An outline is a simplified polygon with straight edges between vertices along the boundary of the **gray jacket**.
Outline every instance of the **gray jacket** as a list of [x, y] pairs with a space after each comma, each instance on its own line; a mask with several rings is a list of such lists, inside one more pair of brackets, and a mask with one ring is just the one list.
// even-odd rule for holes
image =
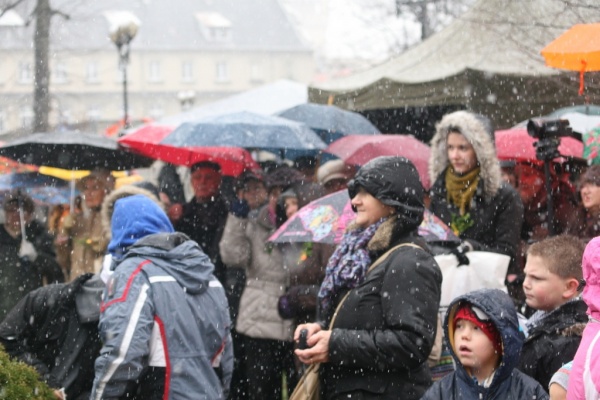
[[241, 298], [239, 312], [236, 324], [236, 330], [241, 333], [252, 338], [288, 341], [292, 340], [292, 321], [282, 319], [278, 313], [277, 306], [279, 297], [285, 294], [287, 283], [287, 273], [284, 267], [285, 262], [281, 247], [266, 241], [276, 229], [269, 219], [266, 205], [256, 213], [252, 213], [248, 218], [239, 218], [232, 214], [229, 215], [225, 228], [223, 238], [220, 243], [221, 256], [226, 265], [245, 269], [247, 278], [245, 287]]
[[233, 360], [228, 306], [223, 287], [213, 275], [213, 265], [196, 243], [180, 233], [145, 236], [130, 247], [120, 262], [113, 266], [115, 271], [108, 283], [101, 311], [100, 328], [104, 346], [96, 363], [96, 375], [91, 399], [133, 398], [214, 399], [226, 398], [232, 374]]

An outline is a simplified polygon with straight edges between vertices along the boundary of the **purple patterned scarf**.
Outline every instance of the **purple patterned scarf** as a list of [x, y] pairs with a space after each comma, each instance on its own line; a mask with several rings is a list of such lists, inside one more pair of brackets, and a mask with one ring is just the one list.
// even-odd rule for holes
[[326, 269], [325, 277], [323, 281], [318, 295], [322, 311], [322, 315], [328, 315], [333, 301], [342, 290], [356, 288], [363, 280], [367, 270], [371, 263], [371, 258], [367, 249], [367, 245], [372, 238], [379, 227], [387, 218], [385, 218], [366, 228], [353, 229], [345, 233], [340, 243], [329, 260]]

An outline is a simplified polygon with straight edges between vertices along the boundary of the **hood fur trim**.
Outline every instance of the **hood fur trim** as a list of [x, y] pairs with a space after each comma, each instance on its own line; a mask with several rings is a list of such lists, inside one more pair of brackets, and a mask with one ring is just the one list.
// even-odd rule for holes
[[449, 161], [447, 153], [447, 138], [451, 127], [459, 130], [472, 145], [476, 154], [481, 169], [480, 176], [483, 186], [484, 196], [488, 199], [496, 195], [502, 183], [500, 166], [497, 158], [493, 139], [483, 123], [473, 113], [466, 111], [458, 111], [445, 115], [442, 119], [436, 126], [436, 132], [430, 143], [431, 151], [429, 165], [429, 174], [431, 182], [435, 182], [449, 165]]
[[569, 336], [581, 337], [583, 336], [583, 332], [585, 328], [587, 325], [587, 323], [577, 323], [575, 324], [570, 326], [564, 329], [561, 333], [562, 336], [570, 337]]
[[164, 206], [154, 194], [147, 190], [133, 185], [126, 185], [114, 191], [107, 195], [103, 202], [101, 212], [101, 219], [106, 236], [110, 241], [111, 231], [111, 221], [114, 210], [114, 206], [117, 200], [134, 195], [144, 195], [148, 197], [153, 201], [164, 211]]

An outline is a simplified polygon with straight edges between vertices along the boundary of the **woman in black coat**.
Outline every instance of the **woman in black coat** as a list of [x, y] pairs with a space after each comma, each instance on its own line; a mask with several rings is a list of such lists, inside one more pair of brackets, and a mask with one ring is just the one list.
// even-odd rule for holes
[[517, 192], [502, 180], [500, 167], [496, 154], [492, 129], [487, 118], [465, 111], [457, 111], [444, 116], [436, 127], [436, 133], [431, 142], [431, 153], [429, 165], [429, 176], [434, 183], [430, 191], [430, 210], [452, 228], [463, 241], [465, 249], [489, 251], [508, 255], [514, 259], [519, 245], [521, 227], [523, 222], [523, 205]]
[[[348, 187], [357, 217], [330, 259], [319, 295], [319, 301], [324, 321], [320, 323], [302, 324], [296, 330], [294, 340], [298, 341], [301, 329], [308, 329], [308, 350], [296, 350], [297, 357], [305, 364], [320, 363], [322, 399], [358, 398], [363, 399], [419, 399], [431, 383], [426, 361], [434, 343], [440, 295], [441, 273], [425, 243], [416, 233], [423, 216], [423, 189], [416, 170], [409, 160], [398, 157], [379, 157], [363, 166]], [[338, 303], [341, 303], [333, 328], [326, 329]], [[371, 265], [390, 249], [394, 249], [385, 260], [372, 269]]]

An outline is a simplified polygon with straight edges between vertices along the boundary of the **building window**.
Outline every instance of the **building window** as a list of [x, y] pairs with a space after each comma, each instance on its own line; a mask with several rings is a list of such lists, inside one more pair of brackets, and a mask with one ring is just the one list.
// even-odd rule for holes
[[69, 109], [63, 109], [62, 111], [61, 109], [59, 120], [60, 118], [60, 124], [63, 125], [68, 125], [73, 123], [74, 121], [73, 115]]
[[250, 73], [250, 81], [254, 83], [260, 83], [264, 82], [264, 71], [261, 65], [257, 63], [252, 65], [251, 64]]
[[227, 42], [230, 38], [230, 28], [228, 27], [210, 27], [209, 32], [210, 40], [216, 42]]
[[54, 82], [57, 83], [62, 84], [67, 82], [67, 71], [66, 64], [63, 62], [57, 62], [54, 69], [53, 74]]
[[148, 78], [150, 82], [158, 82], [162, 81], [161, 70], [161, 66], [159, 61], [150, 61], [149, 66], [149, 73]]
[[19, 64], [19, 83], [24, 84], [28, 84], [33, 82], [33, 72], [31, 63], [26, 61], [21, 61]]
[[153, 104], [149, 110], [149, 116], [154, 119], [156, 120], [162, 118], [164, 115], [164, 110], [161, 104]]
[[228, 82], [229, 80], [228, 64], [226, 62], [222, 61], [221, 62], [217, 62], [216, 67], [216, 81], [219, 82]]
[[218, 12], [203, 12], [196, 14], [196, 18], [203, 36], [206, 41], [223, 43], [230, 42], [232, 38], [231, 28], [233, 23]]
[[101, 113], [99, 107], [95, 106], [92, 106], [88, 108], [87, 113], [87, 119], [90, 121], [99, 121], [101, 117]]
[[32, 109], [28, 107], [23, 107], [20, 112], [20, 116], [21, 128], [26, 129], [32, 127], [34, 114]]
[[193, 62], [189, 61], [184, 61], [181, 66], [181, 78], [182, 82], [191, 82], [194, 80], [193, 67]]
[[98, 83], [99, 81], [99, 71], [98, 64], [95, 62], [88, 62], [86, 66], [85, 77], [87, 83]]

